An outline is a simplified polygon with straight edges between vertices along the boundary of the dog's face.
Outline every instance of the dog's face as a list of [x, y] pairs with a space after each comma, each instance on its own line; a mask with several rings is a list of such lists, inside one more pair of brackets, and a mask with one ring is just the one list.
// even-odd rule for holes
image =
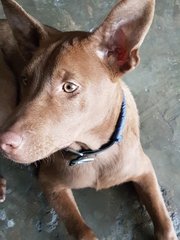
[[21, 148], [17, 149], [10, 153], [9, 157], [22, 162], [26, 161], [29, 162], [43, 158], [60, 149], [64, 148], [77, 141], [83, 133], [94, 129], [94, 127], [102, 124], [107, 112], [109, 101], [113, 96], [116, 84], [109, 80], [110, 76], [105, 68], [101, 63], [98, 58], [91, 55], [92, 51], [90, 46], [86, 46], [78, 41], [72, 44], [65, 43], [65, 48], [62, 43], [56, 42], [43, 49], [38, 53], [34, 57], [24, 70], [22, 74], [22, 96], [21, 103], [13, 115], [10, 119], [10, 123], [5, 124], [9, 131], [22, 135], [23, 140]]
[[[62, 33], [44, 26], [35, 20], [22, 9], [15, 1], [9, 0], [8, 1], [2, 0], [3, 6], [13, 33], [23, 57], [27, 62], [27, 66], [22, 71], [21, 83], [22, 91], [21, 103], [17, 108], [3, 128], [4, 133], [0, 135], [1, 148], [8, 157], [20, 163], [30, 163], [46, 157], [58, 150], [67, 147], [71, 144], [78, 141], [86, 134], [102, 124], [107, 115], [112, 109], [113, 99], [117, 98], [119, 85], [118, 77], [127, 71], [135, 67], [139, 61], [138, 50], [148, 30], [152, 20], [153, 12], [153, 1], [142, 1], [135, 10], [132, 1], [120, 1], [115, 7], [101, 26], [92, 33], [77, 32], [69, 33]], [[132, 13], [133, 9], [137, 15], [132, 20]]]

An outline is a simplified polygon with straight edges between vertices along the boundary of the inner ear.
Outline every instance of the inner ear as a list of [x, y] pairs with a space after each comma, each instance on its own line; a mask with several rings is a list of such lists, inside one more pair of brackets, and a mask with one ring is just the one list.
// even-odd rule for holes
[[93, 48], [96, 49], [97, 55], [103, 60], [112, 68], [119, 72], [119, 74], [123, 74], [127, 71], [135, 68], [139, 62], [140, 58], [139, 57], [138, 51], [149, 29], [152, 22], [154, 11], [154, 7], [155, 3], [154, 0], [136, 0], [136, 4], [133, 0], [128, 0], [124, 1], [122, 0], [117, 3], [103, 23], [92, 33], [90, 42], [93, 44]]
[[131, 55], [130, 48], [130, 44], [126, 36], [121, 28], [119, 28], [110, 38], [107, 42], [106, 50], [107, 52], [107, 59], [109, 63], [111, 66], [112, 67], [118, 68], [122, 73], [129, 70], [129, 69], [133, 67], [132, 64], [134, 63], [130, 61]]
[[[123, 30], [119, 28], [118, 31], [114, 32], [110, 37], [107, 42], [103, 40], [103, 44], [98, 45], [98, 50], [100, 58], [102, 59], [117, 73], [119, 72], [120, 75], [136, 67], [140, 60], [138, 49], [135, 45], [136, 44], [133, 45], [131, 41], [128, 41], [128, 37], [124, 34]], [[134, 48], [131, 46], [135, 46]]]

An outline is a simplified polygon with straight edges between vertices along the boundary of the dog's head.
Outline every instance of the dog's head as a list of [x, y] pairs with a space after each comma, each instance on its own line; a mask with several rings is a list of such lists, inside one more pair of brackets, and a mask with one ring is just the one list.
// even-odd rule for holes
[[43, 25], [28, 14], [13, 0], [1, 0], [5, 13], [21, 54], [27, 63], [27, 66], [22, 71], [22, 97], [21, 102], [15, 111], [4, 126], [2, 134], [0, 136], [0, 146], [4, 153], [10, 158], [21, 163], [30, 163], [46, 157], [58, 150], [66, 147], [75, 142], [84, 142], [87, 134], [93, 133], [95, 128], [99, 128], [107, 118], [108, 114], [112, 115], [114, 110], [114, 105], [120, 98], [121, 93], [118, 78], [126, 72], [136, 67], [139, 62], [139, 58], [138, 51], [151, 24], [154, 11], [154, 0], [123, 0], [119, 1], [102, 24], [97, 29], [90, 33], [82, 32], [61, 32]]

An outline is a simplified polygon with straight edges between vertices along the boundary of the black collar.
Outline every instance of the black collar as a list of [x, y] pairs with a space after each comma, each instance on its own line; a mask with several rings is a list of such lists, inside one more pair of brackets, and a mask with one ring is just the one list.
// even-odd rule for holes
[[66, 152], [72, 153], [72, 154], [77, 156], [77, 157], [70, 161], [69, 166], [73, 166], [79, 164], [90, 162], [94, 161], [96, 155], [104, 151], [109, 148], [116, 143], [122, 141], [122, 135], [125, 124], [126, 118], [126, 100], [124, 95], [121, 107], [121, 109], [119, 117], [117, 121], [115, 130], [112, 135], [110, 139], [106, 144], [102, 145], [99, 149], [95, 150], [83, 150], [77, 151], [70, 148], [65, 148]]

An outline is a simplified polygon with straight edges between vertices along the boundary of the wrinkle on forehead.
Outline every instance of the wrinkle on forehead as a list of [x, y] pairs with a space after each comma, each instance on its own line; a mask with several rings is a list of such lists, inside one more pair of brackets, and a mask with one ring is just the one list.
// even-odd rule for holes
[[47, 75], [51, 75], [49, 79], [51, 79], [52, 75], [59, 66], [63, 57], [71, 52], [77, 45], [81, 43], [81, 39], [82, 40], [85, 38], [87, 38], [88, 34], [87, 32], [68, 32], [64, 33], [63, 37], [60, 38], [60, 40], [50, 46], [50, 52], [47, 58], [46, 57], [45, 69], [44, 73]]
[[[54, 78], [55, 79], [65, 79], [62, 77], [67, 76], [67, 74], [63, 74], [63, 70], [70, 70], [66, 72], [68, 73], [68, 79], [71, 75], [71, 71], [73, 67], [73, 65], [71, 69], [66, 69], [67, 64], [67, 62], [63, 60], [69, 55], [81, 48], [81, 40], [82, 40], [87, 37], [87, 33], [82, 32], [82, 36], [78, 37], [77, 36], [75, 32], [72, 34], [69, 33], [55, 42], [51, 43], [49, 43], [49, 46], [45, 46], [37, 51], [31, 62], [26, 69], [27, 76], [32, 82], [30, 88], [31, 86], [31, 92], [33, 96], [33, 97], [39, 95], [47, 84], [51, 84]], [[75, 56], [75, 60], [73, 56], [73, 61], [76, 60]], [[76, 62], [72, 63], [76, 65]]]
[[57, 42], [49, 43], [49, 46], [45, 46], [36, 53], [31, 62], [28, 66], [27, 68], [27, 72], [28, 72], [30, 76], [35, 74], [39, 69], [39, 72], [43, 72], [44, 77], [45, 76], [52, 75], [53, 71], [56, 67], [63, 56], [69, 52], [75, 45], [85, 37], [87, 36], [87, 32], [82, 32], [82, 36], [81, 37], [77, 37], [75, 33], [76, 33], [75, 31], [74, 34], [68, 33], [67, 32], [63, 38], [62, 36], [59, 40], [55, 41]]
[[26, 76], [27, 74], [28, 81], [30, 81], [30, 85], [29, 89], [31, 93], [32, 97], [34, 97], [40, 93], [44, 88], [45, 85], [51, 81], [51, 77], [53, 70], [56, 66], [56, 60], [57, 56], [60, 52], [60, 45], [61, 45], [60, 41], [56, 41], [58, 42], [53, 43], [46, 48], [40, 49], [33, 58], [31, 62], [27, 67], [25, 70]]

